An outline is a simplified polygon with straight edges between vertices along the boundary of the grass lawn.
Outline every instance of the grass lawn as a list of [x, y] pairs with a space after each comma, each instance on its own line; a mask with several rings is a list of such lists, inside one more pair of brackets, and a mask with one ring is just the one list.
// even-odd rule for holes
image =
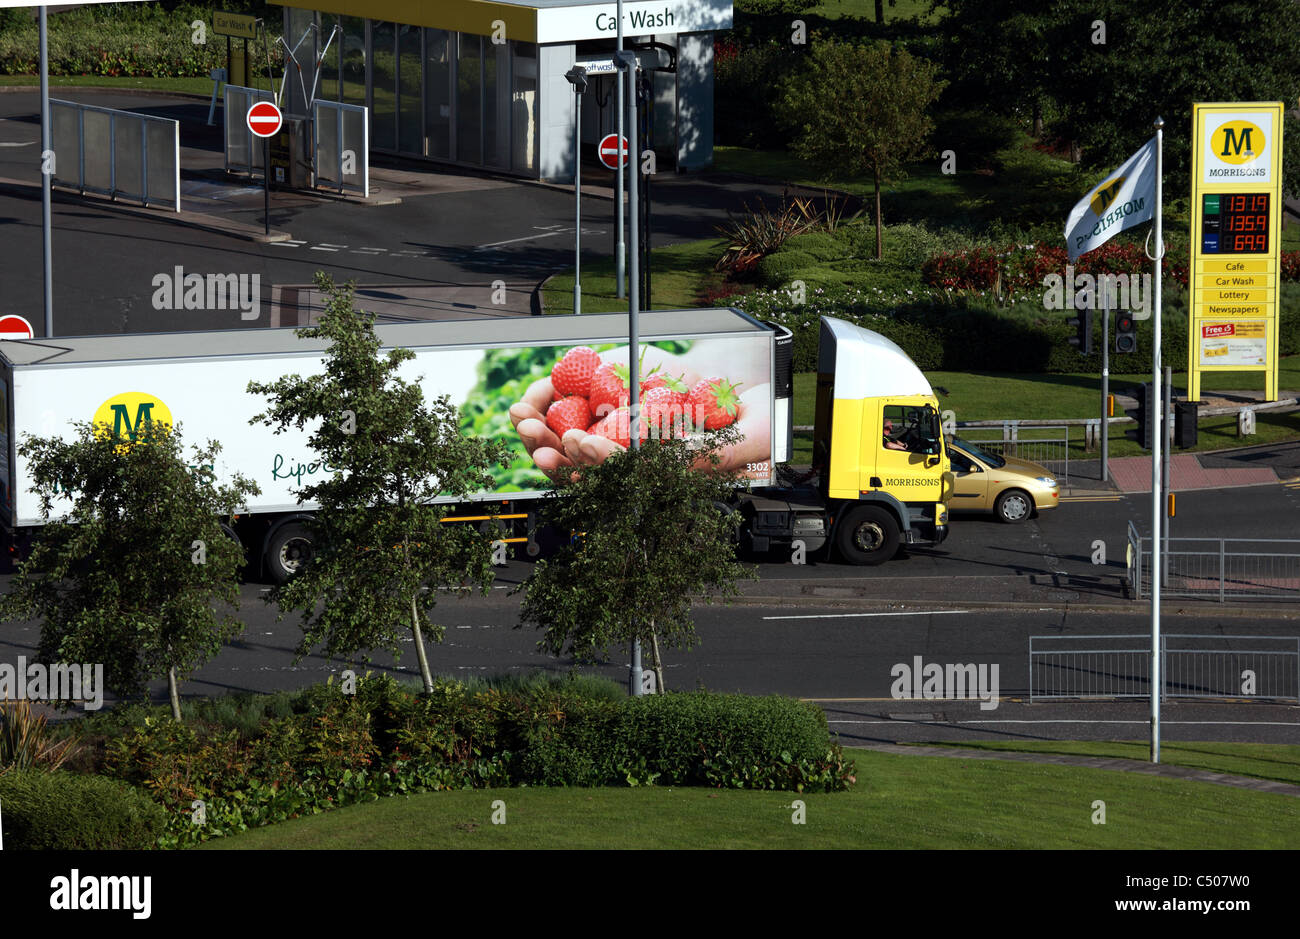
[[[206, 95], [210, 97], [213, 86], [212, 80], [206, 77], [169, 78], [94, 76], [52, 76], [48, 79], [51, 87], [105, 87], [123, 90], [146, 89]], [[39, 86], [39, 75], [2, 75], [0, 79], [0, 86]], [[259, 86], [267, 87], [264, 76]]]
[[[527, 788], [429, 793], [381, 800], [208, 842], [211, 849], [274, 849], [620, 848], [632, 844], [650, 848], [835, 848], [1103, 848], [1126, 849], [1293, 848], [1300, 825], [1300, 799], [1181, 780], [1168, 780], [1120, 772], [1034, 764], [903, 756], [851, 749], [860, 782], [847, 794], [803, 794], [686, 788], [600, 789]], [[792, 825], [790, 803], [797, 797], [806, 804], [806, 825]], [[1106, 825], [1091, 823], [1094, 800], [1107, 803]], [[506, 824], [492, 825], [493, 800], [506, 803]]]
[[[686, 242], [655, 249], [652, 253], [651, 301], [654, 309], [695, 308], [703, 305], [702, 292], [723, 283], [723, 277], [712, 269], [715, 262], [723, 253], [725, 242], [719, 238]], [[626, 312], [627, 299], [617, 300], [614, 258], [584, 263], [581, 273], [581, 296], [583, 313]], [[568, 270], [552, 277], [543, 288], [543, 303], [546, 313], [573, 314], [573, 271]]]
[[[1165, 763], [1300, 785], [1300, 746], [1242, 743], [1190, 742], [1186, 743], [1161, 743], [1161, 761]], [[962, 744], [937, 743], [925, 745], [954, 746], [982, 750], [1058, 754], [1130, 759], [1146, 762], [1149, 758], [1149, 741], [1027, 741], [1023, 742], [982, 741]]]

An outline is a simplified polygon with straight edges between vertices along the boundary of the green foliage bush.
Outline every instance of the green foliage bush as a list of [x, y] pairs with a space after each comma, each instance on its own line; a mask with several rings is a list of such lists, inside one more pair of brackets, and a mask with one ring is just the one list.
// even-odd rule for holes
[[[49, 17], [48, 46], [50, 75], [150, 76], [155, 77], [202, 77], [225, 63], [225, 41], [211, 32], [212, 7], [185, 4], [168, 11], [159, 3], [94, 6], [60, 12]], [[0, 74], [35, 74], [39, 66], [38, 32], [35, 18], [12, 19], [0, 34]], [[282, 67], [282, 57], [275, 45], [278, 17], [270, 18], [271, 59], [277, 69]], [[193, 44], [191, 23], [197, 19], [208, 24], [207, 44]], [[265, 56], [260, 42], [252, 45], [258, 62], [265, 63]]]
[[[1067, 324], [1071, 311], [1043, 309], [1041, 294], [1016, 294], [1011, 302], [999, 302], [990, 292], [949, 293], [936, 290], [914, 290], [911, 294], [856, 287], [809, 290], [805, 303], [797, 303], [788, 289], [762, 290], [740, 297], [731, 297], [719, 302], [739, 308], [761, 320], [778, 322], [794, 332], [794, 370], [815, 372], [820, 316], [834, 316], [873, 330], [897, 343], [922, 370], [993, 371], [1040, 373], [1099, 372], [1101, 365], [1102, 320], [1095, 316], [1094, 354], [1086, 359], [1068, 342], [1075, 330]], [[1162, 358], [1177, 368], [1187, 357], [1187, 292], [1169, 277], [1163, 287]], [[1300, 354], [1300, 284], [1282, 283], [1279, 350], [1282, 355]], [[1149, 356], [1152, 336], [1152, 320], [1137, 320], [1138, 353]]]
[[10, 772], [0, 776], [0, 802], [2, 806], [5, 847], [9, 849], [54, 850], [135, 850], [153, 847], [165, 827], [164, 809], [126, 783], [99, 776], [29, 770]]
[[[180, 724], [153, 716], [105, 741], [104, 772], [147, 793], [166, 812], [166, 831], [157, 840], [164, 846], [185, 845], [256, 826], [402, 792], [509, 785], [577, 786], [671, 784], [834, 792], [854, 783], [853, 768], [832, 744], [824, 714], [813, 704], [775, 696], [762, 698], [694, 692], [628, 699], [613, 682], [544, 676], [498, 682], [499, 687], [471, 687], [440, 679], [431, 694], [422, 694], [387, 677], [360, 678], [355, 695], [341, 695], [337, 685], [318, 685], [292, 696], [290, 715], [266, 719], [253, 734], [213, 724]], [[204, 802], [206, 819], [197, 825], [191, 813], [194, 799]]]
[[959, 171], [992, 166], [999, 151], [1019, 145], [1024, 134], [1017, 120], [982, 110], [949, 110], [936, 115], [932, 141], [936, 151], [954, 150]]

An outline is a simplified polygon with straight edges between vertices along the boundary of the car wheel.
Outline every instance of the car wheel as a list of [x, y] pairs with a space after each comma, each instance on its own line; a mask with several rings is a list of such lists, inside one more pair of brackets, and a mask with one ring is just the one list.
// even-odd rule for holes
[[1011, 524], [1019, 524], [1031, 516], [1034, 510], [1034, 503], [1031, 496], [1022, 490], [1012, 489], [1004, 492], [997, 498], [994, 508], [995, 513], [1001, 521]]
[[897, 552], [900, 542], [900, 530], [898, 522], [888, 510], [879, 506], [865, 505], [850, 509], [842, 513], [835, 523], [835, 537], [837, 548], [844, 559], [853, 564], [875, 566], [890, 560]]
[[267, 547], [265, 559], [267, 570], [273, 581], [278, 585], [282, 585], [300, 571], [310, 560], [314, 552], [314, 544], [312, 534], [306, 526], [296, 522], [283, 525], [275, 532]]

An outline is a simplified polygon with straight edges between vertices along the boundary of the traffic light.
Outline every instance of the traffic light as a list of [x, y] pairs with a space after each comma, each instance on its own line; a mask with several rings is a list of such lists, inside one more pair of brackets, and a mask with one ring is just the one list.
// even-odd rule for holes
[[1174, 435], [1175, 443], [1179, 448], [1186, 449], [1195, 447], [1197, 443], [1198, 423], [1198, 402], [1181, 401], [1175, 403], [1175, 430]]
[[1068, 320], [1068, 325], [1076, 327], [1076, 336], [1069, 339], [1071, 344], [1078, 348], [1081, 354], [1087, 356], [1092, 354], [1093, 318], [1093, 312], [1090, 308], [1077, 311], [1077, 316]]
[[1137, 424], [1136, 431], [1128, 429], [1125, 433], [1128, 438], [1137, 441], [1144, 449], [1151, 450], [1153, 443], [1154, 419], [1154, 403], [1153, 388], [1151, 383], [1143, 383], [1136, 391], [1137, 407], [1129, 412], [1130, 416], [1134, 418]]
[[1137, 348], [1136, 326], [1131, 312], [1125, 311], [1120, 311], [1116, 313], [1115, 328], [1114, 351], [1118, 354], [1134, 353]]

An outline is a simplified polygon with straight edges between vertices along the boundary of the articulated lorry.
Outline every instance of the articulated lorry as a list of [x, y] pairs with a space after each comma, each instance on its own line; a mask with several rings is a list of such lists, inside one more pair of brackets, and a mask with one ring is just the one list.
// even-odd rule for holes
[[[953, 481], [942, 439], [936, 401], [925, 377], [896, 345], [872, 332], [829, 317], [821, 319], [813, 470], [799, 478], [788, 466], [792, 445], [792, 339], [789, 332], [730, 308], [646, 312], [640, 320], [642, 375], [678, 378], [690, 385], [717, 379], [728, 388], [721, 421], [734, 423], [742, 436], [724, 458], [746, 481], [730, 508], [742, 513], [741, 542], [753, 551], [814, 551], [830, 542], [851, 563], [880, 564], [902, 544], [937, 544], [947, 535], [947, 504]], [[299, 339], [290, 328], [52, 338], [0, 342], [0, 520], [15, 545], [46, 521], [31, 487], [30, 466], [16, 451], [22, 435], [69, 437], [71, 420], [108, 424], [117, 437], [134, 438], [145, 420], [177, 424], [186, 441], [217, 440], [223, 446], [212, 472], [220, 479], [240, 471], [262, 489], [226, 526], [271, 578], [282, 583], [311, 555], [313, 505], [298, 502], [297, 491], [320, 474], [332, 472], [308, 447], [309, 431], [277, 433], [249, 419], [265, 410], [269, 401], [247, 391], [250, 382], [271, 382], [286, 374], [322, 374], [324, 341]], [[565, 355], [579, 345], [591, 348], [602, 364], [627, 363], [627, 317], [619, 313], [377, 325], [384, 348], [405, 347], [415, 352], [399, 374], [420, 383], [427, 399], [445, 394], [461, 408], [463, 433], [498, 439], [510, 448], [511, 461], [494, 472], [494, 486], [450, 514], [458, 522], [483, 525], [486, 535], [534, 556], [540, 549], [536, 503], [551, 488], [550, 477], [582, 454], [548, 417]], [[52, 518], [70, 511], [67, 500], [54, 504]]]

